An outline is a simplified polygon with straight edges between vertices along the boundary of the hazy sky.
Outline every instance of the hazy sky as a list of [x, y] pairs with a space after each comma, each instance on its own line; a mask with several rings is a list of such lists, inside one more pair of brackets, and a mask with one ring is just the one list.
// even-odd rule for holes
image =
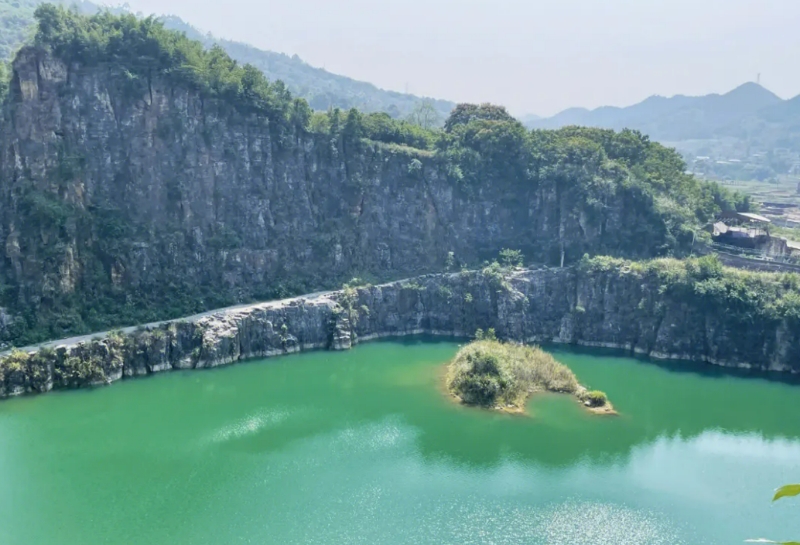
[[258, 47], [298, 55], [312, 65], [391, 89], [458, 101], [502, 103], [515, 113], [551, 114], [570, 106], [628, 105], [653, 95], [722, 93], [762, 73], [762, 84], [786, 99], [800, 94], [800, 72], [797, 55], [800, 50], [800, 0], [277, 0], [127, 0], [133, 10], [148, 13], [173, 13], [197, 27], [219, 36], [253, 44]]

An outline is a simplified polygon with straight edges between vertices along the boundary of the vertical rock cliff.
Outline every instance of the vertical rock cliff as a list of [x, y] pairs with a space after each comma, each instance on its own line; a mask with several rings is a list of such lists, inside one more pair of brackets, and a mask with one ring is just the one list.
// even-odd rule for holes
[[454, 165], [439, 154], [326, 131], [320, 132], [257, 112], [195, 88], [162, 69], [132, 72], [121, 62], [66, 60], [44, 48], [28, 47], [17, 54], [0, 143], [0, 220], [2, 303], [21, 314], [29, 327], [45, 324], [51, 336], [136, 320], [144, 321], [233, 303], [333, 285], [358, 273], [377, 277], [405, 276], [440, 269], [450, 251], [463, 263], [476, 263], [505, 247], [522, 249], [529, 256], [557, 263], [601, 250], [645, 256], [657, 250], [650, 241], [624, 237], [631, 225], [641, 225], [647, 207], [638, 206], [635, 192], [620, 190], [601, 202], [587, 198], [584, 175], [613, 188], [625, 174], [602, 166], [602, 155], [559, 160], [568, 166], [560, 169], [551, 164], [529, 165], [530, 183], [489, 173], [479, 186], [465, 187], [451, 175]]
[[[690, 271], [680, 280], [675, 274], [695, 266], [698, 260], [683, 266], [667, 261], [650, 264], [596, 262], [571, 268], [509, 271], [490, 267], [482, 271], [422, 276], [414, 279], [220, 311], [142, 329], [134, 329], [63, 342], [0, 357], [0, 397], [54, 389], [77, 388], [176, 369], [199, 369], [230, 364], [241, 360], [318, 349], [344, 350], [372, 338], [423, 334], [469, 337], [478, 329], [494, 328], [500, 338], [520, 342], [556, 343], [613, 348], [661, 359], [677, 359], [759, 370], [800, 373], [800, 299], [796, 287], [786, 286], [775, 275], [727, 271], [716, 277]], [[737, 286], [772, 288], [771, 300], [747, 304], [736, 292], [686, 296], [687, 286], [693, 290], [712, 284], [725, 289]], [[720, 312], [720, 304], [726, 304], [727, 312]]]

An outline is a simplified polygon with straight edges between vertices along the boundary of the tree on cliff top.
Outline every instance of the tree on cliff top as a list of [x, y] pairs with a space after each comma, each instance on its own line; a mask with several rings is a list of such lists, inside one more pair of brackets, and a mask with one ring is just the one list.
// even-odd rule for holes
[[410, 123], [417, 125], [425, 129], [433, 129], [440, 126], [442, 117], [436, 109], [433, 101], [426, 99], [418, 102], [413, 109], [407, 118]]
[[490, 105], [471, 105], [461, 104], [451, 115], [437, 144], [438, 155], [447, 163], [455, 181], [468, 191], [514, 191], [518, 199], [526, 191], [544, 191], [555, 194], [559, 203], [559, 218], [562, 223], [580, 210], [585, 221], [607, 221], [608, 211], [623, 202], [622, 214], [612, 219], [621, 227], [606, 231], [605, 248], [567, 248], [580, 236], [566, 234], [559, 250], [575, 259], [585, 251], [618, 253], [636, 255], [681, 255], [687, 252], [700, 229], [722, 209], [749, 207], [749, 200], [732, 193], [714, 183], [704, 182], [686, 173], [685, 163], [677, 152], [652, 141], [638, 131], [624, 130], [620, 132], [591, 128], [569, 127], [556, 131], [528, 131], [502, 108]]
[[282, 82], [270, 83], [259, 70], [249, 65], [242, 66], [232, 59], [218, 46], [206, 51], [200, 42], [190, 40], [182, 33], [168, 30], [155, 17], [140, 19], [131, 14], [113, 15], [107, 11], [88, 17], [52, 4], [42, 4], [35, 12], [38, 28], [34, 42], [37, 46], [49, 49], [64, 59], [88, 66], [111, 63], [130, 80], [147, 79], [158, 73], [171, 75], [209, 95], [227, 99], [237, 107], [251, 109], [272, 115], [273, 119], [286, 119], [292, 109], [292, 97]]
[[460, 125], [466, 125], [474, 121], [482, 120], [485, 121], [492, 121], [515, 122], [521, 124], [507, 112], [504, 107], [486, 103], [479, 105], [463, 103], [457, 105], [448, 118], [445, 123], [445, 132], [452, 132], [454, 128]]

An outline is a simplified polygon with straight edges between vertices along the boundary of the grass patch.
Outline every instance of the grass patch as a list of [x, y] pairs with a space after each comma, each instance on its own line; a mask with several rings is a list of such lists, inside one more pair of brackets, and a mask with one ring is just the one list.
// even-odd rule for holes
[[541, 391], [548, 391], [578, 395], [585, 391], [572, 371], [540, 348], [499, 342], [493, 338], [475, 341], [462, 348], [449, 365], [447, 377], [447, 390], [466, 404], [490, 408], [522, 410], [532, 394]]

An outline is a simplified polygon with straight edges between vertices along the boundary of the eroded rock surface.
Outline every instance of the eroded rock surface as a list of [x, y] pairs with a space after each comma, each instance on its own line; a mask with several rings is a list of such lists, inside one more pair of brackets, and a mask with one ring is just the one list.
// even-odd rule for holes
[[107, 334], [66, 344], [49, 343], [47, 348], [7, 354], [0, 361], [0, 396], [49, 391], [53, 388], [77, 388], [176, 369], [199, 369], [231, 364], [244, 359], [267, 357], [314, 349], [346, 350], [358, 342], [384, 337], [424, 334], [470, 337], [478, 328], [494, 328], [501, 339], [525, 342], [548, 342], [617, 348], [662, 359], [680, 359], [727, 366], [800, 373], [800, 327], [785, 320], [768, 327], [751, 327], [744, 336], [740, 319], [729, 313], [719, 313], [705, 306], [700, 298], [686, 300], [672, 296], [656, 279], [619, 268], [606, 271], [586, 271], [576, 268], [505, 271], [501, 274], [482, 271], [424, 276], [409, 280], [310, 297], [245, 306], [185, 320], [167, 322], [153, 328]]

